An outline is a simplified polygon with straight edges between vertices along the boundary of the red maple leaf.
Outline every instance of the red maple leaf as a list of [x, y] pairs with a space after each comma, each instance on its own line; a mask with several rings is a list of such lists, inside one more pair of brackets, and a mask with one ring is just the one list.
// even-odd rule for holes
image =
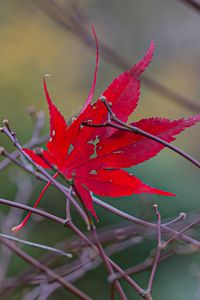
[[[169, 196], [173, 196], [174, 194], [151, 187], [147, 185], [137, 178], [123, 169], [143, 162], [157, 155], [165, 146], [140, 135], [116, 129], [105, 127], [101, 128], [89, 127], [85, 127], [80, 125], [85, 121], [95, 124], [104, 123], [108, 117], [108, 112], [105, 106], [99, 98], [92, 106], [91, 103], [96, 83], [96, 77], [98, 65], [98, 47], [97, 45], [96, 65], [92, 87], [84, 106], [78, 118], [68, 126], [64, 118], [50, 98], [44, 79], [44, 89], [49, 108], [50, 118], [50, 139], [47, 145], [47, 150], [42, 151], [42, 155], [38, 155], [34, 150], [24, 149], [34, 162], [45, 168], [49, 168], [51, 165], [56, 166], [57, 170], [72, 184], [75, 192], [81, 199], [86, 208], [96, 217], [96, 214], [93, 206], [91, 192], [99, 195], [112, 197], [129, 196], [133, 194], [150, 193]], [[154, 52], [154, 43], [152, 41], [146, 55], [135, 65], [128, 70], [120, 74], [109, 86], [102, 94], [112, 105], [112, 110], [120, 120], [127, 122], [129, 115], [133, 112], [137, 105], [140, 93], [140, 77], [142, 73], [150, 63]], [[175, 140], [174, 136], [178, 134], [186, 128], [191, 126], [200, 121], [200, 114], [186, 119], [182, 119], [171, 121], [165, 118], [155, 118], [145, 119], [135, 123], [133, 125], [146, 131], [168, 142]], [[96, 44], [98, 43], [95, 34]], [[14, 229], [19, 229], [19, 226]]]

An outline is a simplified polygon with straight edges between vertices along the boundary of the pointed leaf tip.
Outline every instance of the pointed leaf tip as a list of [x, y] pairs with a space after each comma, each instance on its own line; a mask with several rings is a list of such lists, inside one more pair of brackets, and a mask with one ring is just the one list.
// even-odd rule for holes
[[83, 107], [81, 111], [81, 113], [84, 111], [91, 102], [93, 97], [95, 88], [96, 86], [97, 76], [99, 60], [99, 48], [98, 41], [95, 29], [94, 24], [92, 24], [92, 30], [95, 42], [96, 48], [96, 61], [95, 70], [94, 72], [92, 85], [90, 91]]
[[44, 75], [43, 80], [43, 86], [46, 98], [47, 101], [50, 106], [52, 103], [49, 93], [47, 88], [46, 79], [46, 75]]
[[133, 73], [134, 76], [138, 76], [139, 77], [145, 70], [149, 65], [150, 64], [154, 53], [155, 47], [154, 40], [151, 40], [149, 47], [146, 53], [143, 57], [135, 66], [131, 68], [130, 72]]
[[81, 198], [87, 210], [93, 215], [96, 220], [96, 221], [100, 221], [99, 220], [95, 211], [91, 194], [87, 188], [81, 183], [79, 179], [77, 179], [76, 178], [74, 187], [77, 195]]

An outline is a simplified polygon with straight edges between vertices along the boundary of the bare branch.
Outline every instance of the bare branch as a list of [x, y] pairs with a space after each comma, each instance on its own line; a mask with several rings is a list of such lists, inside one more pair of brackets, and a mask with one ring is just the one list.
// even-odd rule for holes
[[[71, 1], [72, 5], [64, 6], [55, 1], [41, 0], [36, 2], [35, 2], [38, 6], [45, 14], [59, 26], [63, 29], [69, 31], [79, 39], [83, 43], [90, 48], [94, 49], [94, 44], [93, 39], [88, 30], [88, 26], [89, 22], [84, 15], [76, 1]], [[180, 94], [167, 87], [163, 84], [147, 75], [143, 75], [143, 81], [146, 86], [155, 92], [193, 111], [200, 112], [200, 105]], [[122, 57], [111, 47], [110, 47], [100, 40], [99, 39], [99, 43], [101, 50], [101, 54], [105, 60], [121, 69], [127, 69], [132, 65]], [[186, 1], [184, 2], [197, 2], [193, 0]]]
[[54, 252], [60, 255], [62, 255], [69, 258], [72, 258], [72, 254], [64, 252], [64, 251], [57, 249], [53, 247], [52, 247], [37, 243], [28, 241], [26, 240], [20, 239], [13, 236], [2, 234], [0, 232], [0, 237], [3, 238], [5, 238], [16, 242], [19, 243], [33, 247], [39, 248], [42, 249], [49, 251]]
[[9, 242], [5, 239], [0, 238], [0, 241], [12, 251], [24, 260], [26, 261], [37, 269], [45, 273], [60, 283], [65, 289], [78, 296], [80, 299], [85, 300], [92, 300], [91, 298], [81, 291], [76, 287], [70, 283], [66, 281], [61, 277], [55, 273], [50, 269], [23, 251], [19, 248], [14, 245], [14, 244]]

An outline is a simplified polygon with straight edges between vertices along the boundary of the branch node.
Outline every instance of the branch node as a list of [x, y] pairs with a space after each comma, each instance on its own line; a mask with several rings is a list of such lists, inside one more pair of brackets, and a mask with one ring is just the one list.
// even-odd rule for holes
[[14, 146], [16, 146], [18, 142], [18, 140], [16, 136], [16, 132], [15, 131], [11, 131], [11, 134], [13, 138], [13, 142]]
[[68, 227], [72, 220], [72, 219], [68, 217], [67, 219], [63, 221], [63, 223], [64, 227]]
[[140, 295], [142, 298], [146, 298], [147, 295], [149, 295], [149, 290], [147, 289], [143, 289], [143, 291], [144, 292], [140, 293]]

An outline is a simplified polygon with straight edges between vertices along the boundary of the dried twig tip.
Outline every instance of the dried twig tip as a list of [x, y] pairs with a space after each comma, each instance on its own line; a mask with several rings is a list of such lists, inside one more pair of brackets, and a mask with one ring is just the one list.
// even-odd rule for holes
[[6, 118], [5, 120], [4, 118], [3, 123], [8, 130], [10, 132], [11, 132], [10, 125], [9, 127], [9, 122]]
[[0, 147], [0, 155], [3, 155], [5, 150], [5, 148], [4, 147]]
[[9, 123], [7, 119], [4, 119], [3, 122], [5, 126], [9, 125]]
[[187, 218], [187, 214], [183, 212], [181, 212], [180, 215], [179, 215], [182, 220], [185, 220]]
[[154, 204], [153, 206], [154, 212], [155, 210], [156, 215], [159, 215], [158, 205], [156, 204]]
[[102, 102], [106, 102], [107, 100], [105, 96], [102, 96], [99, 98]]

